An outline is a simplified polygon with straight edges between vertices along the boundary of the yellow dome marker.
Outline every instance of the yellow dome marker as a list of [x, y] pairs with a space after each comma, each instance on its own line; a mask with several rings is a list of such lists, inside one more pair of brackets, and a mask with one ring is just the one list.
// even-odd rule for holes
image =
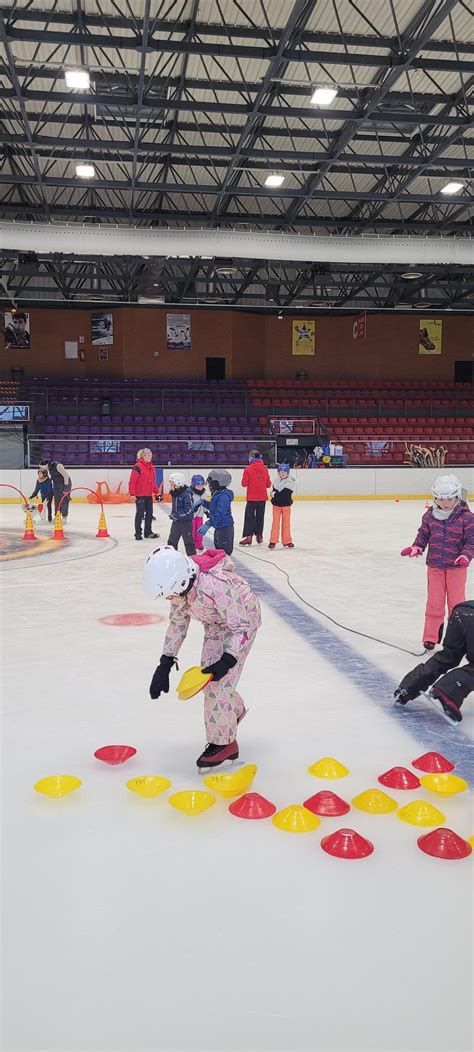
[[301, 805], [290, 805], [273, 816], [272, 822], [277, 828], [290, 833], [302, 833], [315, 830], [320, 824], [320, 818]]
[[208, 673], [204, 674], [200, 666], [194, 666], [186, 670], [180, 680], [176, 688], [179, 700], [188, 700], [204, 688], [207, 684], [214, 677]]
[[66, 796], [81, 786], [81, 780], [74, 776], [64, 775], [46, 777], [40, 780], [34, 785], [35, 790], [51, 798], [57, 799]]
[[344, 777], [349, 774], [349, 770], [335, 759], [331, 757], [325, 757], [313, 763], [308, 769], [308, 772], [315, 777], [321, 778], [336, 779]]
[[468, 843], [474, 848], [474, 835], [467, 838]]
[[375, 788], [371, 788], [359, 794], [352, 799], [352, 805], [361, 811], [374, 814], [383, 814], [395, 811], [398, 807], [398, 802], [381, 790]]
[[455, 775], [446, 773], [439, 773], [437, 774], [427, 774], [420, 777], [420, 784], [427, 789], [439, 796], [448, 798], [466, 790], [469, 784], [463, 779]]
[[171, 786], [171, 781], [165, 777], [157, 776], [139, 776], [128, 780], [125, 787], [145, 799], [153, 799]]
[[411, 803], [401, 808], [397, 812], [397, 817], [401, 820], [411, 825], [428, 827], [441, 825], [445, 822], [446, 816], [426, 800], [413, 800]]
[[179, 791], [168, 798], [168, 803], [173, 807], [190, 816], [195, 816], [205, 811], [214, 805], [216, 801], [215, 797], [209, 793], [199, 790]]
[[223, 798], [229, 798], [243, 794], [249, 789], [253, 782], [257, 769], [256, 765], [247, 765], [232, 773], [210, 774], [203, 779], [203, 783], [210, 789], [217, 793]]

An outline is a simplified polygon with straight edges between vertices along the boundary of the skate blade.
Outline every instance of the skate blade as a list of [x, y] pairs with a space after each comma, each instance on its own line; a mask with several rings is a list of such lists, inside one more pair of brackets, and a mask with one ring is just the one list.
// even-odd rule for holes
[[457, 727], [460, 721], [456, 721], [447, 716], [442, 705], [441, 701], [427, 692], [421, 692], [423, 696], [451, 728]]
[[236, 760], [227, 760], [218, 765], [197, 768], [198, 774], [201, 775], [218, 774], [224, 771], [234, 770], [244, 766], [244, 761], [238, 759]]

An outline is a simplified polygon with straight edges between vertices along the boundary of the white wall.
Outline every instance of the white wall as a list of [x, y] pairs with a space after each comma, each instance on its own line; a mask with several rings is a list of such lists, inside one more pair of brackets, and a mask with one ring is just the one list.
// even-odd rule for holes
[[[348, 468], [344, 469], [299, 469], [297, 473], [296, 497], [310, 499], [344, 499], [396, 497], [429, 495], [434, 478], [441, 470], [398, 468]], [[107, 481], [113, 492], [122, 481], [122, 492], [127, 492], [130, 469], [100, 468], [89, 467], [81, 469], [71, 468], [73, 486], [88, 486], [95, 491], [98, 481]], [[28, 495], [34, 489], [37, 472], [33, 469], [0, 470], [0, 483], [15, 485]], [[460, 468], [454, 470], [470, 494], [474, 496], [474, 468]], [[242, 469], [229, 469], [232, 476], [232, 487], [237, 498], [246, 494], [240, 484]], [[190, 480], [192, 474], [202, 473], [206, 477], [210, 467], [183, 469], [186, 479]], [[0, 503], [16, 498], [13, 492], [0, 488]], [[170, 469], [165, 469], [165, 491], [168, 487], [166, 483]], [[79, 499], [88, 497], [85, 492], [76, 494]], [[269, 474], [273, 477], [276, 473], [272, 470]]]

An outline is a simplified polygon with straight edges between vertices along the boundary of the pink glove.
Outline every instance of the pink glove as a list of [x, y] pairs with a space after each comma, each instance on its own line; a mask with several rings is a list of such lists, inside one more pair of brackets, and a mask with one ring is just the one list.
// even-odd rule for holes
[[454, 566], [460, 567], [464, 568], [468, 566], [470, 561], [468, 557], [465, 555], [461, 555], [454, 561]]
[[409, 556], [410, 558], [419, 556], [423, 554], [422, 549], [417, 546], [409, 546], [401, 550], [401, 556]]

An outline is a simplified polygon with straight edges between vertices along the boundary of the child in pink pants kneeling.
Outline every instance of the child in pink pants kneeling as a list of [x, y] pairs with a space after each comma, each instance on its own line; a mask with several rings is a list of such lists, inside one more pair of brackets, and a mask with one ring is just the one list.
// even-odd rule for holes
[[474, 555], [474, 518], [462, 496], [462, 485], [454, 474], [437, 477], [432, 490], [434, 501], [433, 506], [423, 515], [422, 522], [412, 545], [402, 550], [401, 556], [418, 557], [428, 545], [427, 563], [428, 571], [428, 591], [423, 634], [423, 644], [426, 650], [432, 650], [442, 637], [446, 602], [448, 607], [448, 617], [456, 605], [466, 601], [465, 590], [468, 566]]

